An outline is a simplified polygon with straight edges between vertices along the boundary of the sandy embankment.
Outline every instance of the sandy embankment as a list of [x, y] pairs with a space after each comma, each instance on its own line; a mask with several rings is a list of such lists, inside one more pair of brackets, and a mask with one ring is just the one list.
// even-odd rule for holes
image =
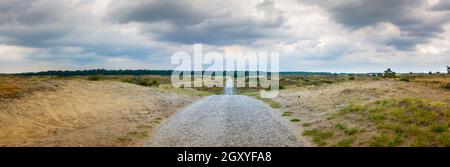
[[36, 91], [29, 95], [20, 99], [4, 100], [0, 103], [0, 146], [138, 146], [151, 137], [153, 130], [167, 118], [183, 107], [191, 103], [198, 98], [185, 95], [181, 95], [165, 90], [140, 86], [131, 84], [111, 81], [58, 80], [42, 82], [43, 91]]

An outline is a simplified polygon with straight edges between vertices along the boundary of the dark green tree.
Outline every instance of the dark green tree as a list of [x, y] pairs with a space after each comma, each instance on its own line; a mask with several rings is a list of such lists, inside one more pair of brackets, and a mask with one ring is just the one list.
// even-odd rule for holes
[[392, 71], [389, 67], [386, 71], [384, 71], [383, 77], [388, 78], [395, 78], [396, 76], [396, 72]]

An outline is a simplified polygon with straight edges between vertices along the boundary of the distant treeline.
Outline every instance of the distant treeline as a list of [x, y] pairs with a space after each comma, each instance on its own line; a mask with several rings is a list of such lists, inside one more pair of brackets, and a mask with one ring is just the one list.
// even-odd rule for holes
[[72, 71], [68, 70], [63, 71], [61, 70], [57, 70], [47, 71], [37, 72], [19, 73], [15, 75], [30, 76], [43, 76], [47, 75], [52, 76], [78, 76], [99, 75], [171, 75], [173, 71], [171, 70], [117, 70], [97, 69], [92, 69], [90, 70], [76, 70]]
[[[174, 70], [146, 70], [148, 69], [140, 70], [118, 70], [96, 69], [92, 69], [90, 70], [81, 70], [69, 71], [70, 70], [63, 71], [61, 70], [53, 71], [34, 72], [20, 73], [14, 75], [29, 76], [78, 76], [101, 75], [158, 75], [167, 76], [172, 74]], [[283, 75], [333, 75], [333, 73], [323, 72], [281, 72], [278, 74]], [[248, 77], [249, 72], [250, 71], [245, 71], [245, 73]], [[194, 74], [193, 70], [191, 73]], [[237, 71], [234, 72], [237, 73]], [[204, 70], [203, 73], [205, 72]]]

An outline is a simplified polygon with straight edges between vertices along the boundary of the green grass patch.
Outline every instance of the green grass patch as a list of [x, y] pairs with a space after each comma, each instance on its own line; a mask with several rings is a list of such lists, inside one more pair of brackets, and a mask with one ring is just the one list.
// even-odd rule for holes
[[340, 112], [340, 114], [354, 113], [363, 112], [365, 109], [363, 105], [355, 104], [351, 104], [347, 106], [346, 107], [341, 109]]
[[312, 129], [310, 130], [305, 130], [303, 134], [303, 135], [312, 137], [314, 142], [319, 146], [326, 146], [328, 144], [326, 140], [334, 136], [334, 133], [331, 131], [325, 131], [317, 129]]
[[259, 97], [260, 93], [259, 91], [244, 91], [240, 93], [242, 95], [254, 97]]
[[190, 88], [175, 88], [170, 85], [161, 85], [160, 87], [164, 89], [175, 93], [180, 95], [195, 96], [202, 96], [200, 97], [214, 95], [214, 93], [206, 91], [202, 91]]
[[399, 146], [400, 144], [403, 140], [403, 136], [399, 134], [395, 135], [396, 134], [389, 134], [382, 133], [372, 136], [369, 142], [369, 146], [374, 147], [392, 147]]
[[448, 125], [441, 123], [435, 123], [431, 125], [430, 128], [431, 131], [440, 133], [441, 132], [446, 132], [448, 129]]
[[332, 146], [339, 147], [350, 147], [354, 142], [354, 138], [346, 138], [344, 139], [343, 139], [339, 141], [334, 145]]
[[271, 107], [275, 109], [281, 108], [281, 104], [277, 102], [267, 98], [257, 98], [259, 99], [266, 103], [267, 104]]
[[283, 111], [282, 116], [292, 116], [293, 112], [284, 112]]
[[267, 98], [262, 98], [260, 95], [260, 94], [259, 90], [246, 90], [248, 91], [243, 91], [239, 93], [239, 94], [247, 96], [254, 97], [262, 101], [267, 104], [271, 107], [275, 109], [278, 109], [282, 107], [283, 106], [279, 103], [271, 99]]
[[360, 131], [359, 129], [355, 128], [351, 128], [347, 127], [347, 125], [341, 123], [337, 123], [339, 124], [336, 124], [336, 128], [343, 131], [346, 134], [352, 136], [350, 135], [354, 135]]

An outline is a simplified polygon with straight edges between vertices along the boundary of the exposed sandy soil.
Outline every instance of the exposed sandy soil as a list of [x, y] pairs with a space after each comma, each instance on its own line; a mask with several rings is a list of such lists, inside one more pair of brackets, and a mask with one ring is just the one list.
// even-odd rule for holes
[[149, 138], [156, 127], [181, 108], [190, 104], [199, 98], [188, 95], [182, 95], [166, 89], [152, 88], [114, 81], [57, 80], [40, 81], [35, 91], [23, 97], [6, 99], [0, 97], [0, 146], [139, 146]]
[[375, 100], [389, 98], [403, 97], [424, 98], [436, 101], [440, 101], [450, 103], [450, 91], [429, 83], [421, 82], [405, 82], [394, 80], [382, 80], [372, 81], [365, 80], [361, 81], [351, 81], [323, 86], [309, 87], [294, 87], [286, 89], [280, 91], [279, 96], [274, 100], [280, 103], [283, 106], [279, 110], [281, 115], [284, 112], [292, 112], [292, 116], [283, 117], [289, 120], [295, 118], [300, 119], [300, 122], [291, 122], [292, 125], [297, 128], [299, 139], [304, 143], [310, 146], [316, 146], [309, 137], [302, 136], [303, 131], [309, 128], [302, 124], [307, 124], [325, 126], [335, 126], [332, 124], [328, 125], [327, 117], [331, 114], [336, 112], [343, 107], [351, 103], [356, 103], [363, 104]]

